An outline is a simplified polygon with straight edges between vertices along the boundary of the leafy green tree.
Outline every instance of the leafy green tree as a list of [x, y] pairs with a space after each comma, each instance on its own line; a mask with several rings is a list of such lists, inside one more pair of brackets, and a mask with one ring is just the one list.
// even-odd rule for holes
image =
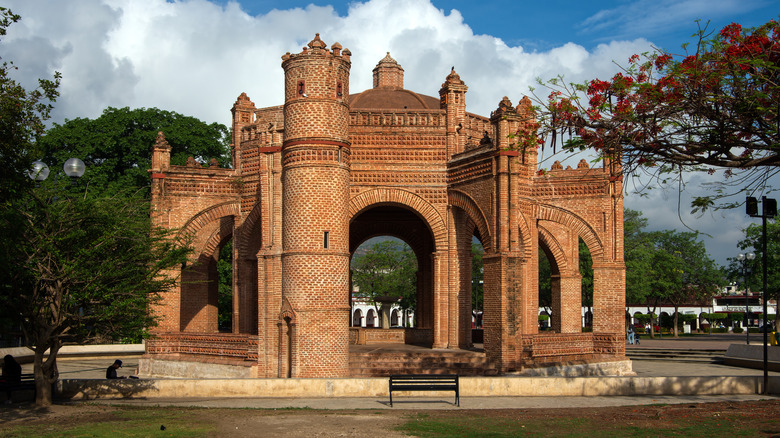
[[[579, 239], [579, 269], [581, 277], [581, 299], [582, 305], [587, 307], [590, 312], [593, 304], [593, 277], [592, 260], [589, 249], [582, 239]], [[539, 302], [539, 306], [550, 312], [552, 311], [552, 265], [545, 252], [540, 248], [538, 251], [539, 257], [538, 268]]]
[[538, 281], [539, 289], [539, 306], [543, 308], [548, 312], [552, 312], [552, 268], [549, 260], [545, 252], [540, 248], [538, 251], [539, 262], [538, 263], [538, 271], [539, 277]]
[[651, 282], [652, 290], [651, 295], [658, 301], [672, 304], [675, 310], [673, 326], [674, 336], [678, 337], [678, 329], [679, 307], [684, 304], [700, 302], [711, 298], [725, 282], [725, 277], [707, 253], [704, 244], [698, 237], [698, 233], [692, 232], [681, 232], [668, 230], [649, 233], [654, 249], [652, 256], [652, 277]]
[[403, 309], [415, 310], [416, 306], [416, 297], [417, 289], [416, 282], [417, 260], [415, 254], [408, 245], [395, 240], [386, 240], [374, 244], [368, 252], [354, 256], [351, 264], [353, 275], [353, 284], [359, 288], [357, 296], [372, 300], [379, 311], [378, 306], [374, 300], [381, 296], [392, 296], [401, 298], [399, 304]]
[[130, 188], [144, 188], [148, 191], [150, 186], [148, 170], [151, 166], [151, 148], [155, 141], [158, 131], [162, 131], [171, 147], [171, 164], [183, 166], [190, 155], [206, 165], [214, 157], [223, 168], [231, 165], [228, 130], [224, 125], [214, 123], [208, 124], [193, 117], [154, 108], [130, 109], [126, 108], [108, 108], [97, 119], [79, 118], [66, 121], [63, 125], [56, 124], [37, 142], [43, 153], [42, 161], [49, 163], [62, 163], [70, 157], [77, 157], [83, 160], [87, 168], [83, 179], [89, 182], [90, 187], [115, 192]]
[[218, 283], [218, 326], [220, 331], [227, 332], [232, 331], [233, 311], [233, 265], [232, 261], [233, 249], [232, 240], [224, 245], [220, 250], [219, 257], [217, 261]]
[[[767, 219], [767, 294], [769, 300], [778, 300], [780, 296], [780, 275], [776, 275], [780, 270], [780, 219]], [[755, 259], [748, 262], [752, 272], [748, 277], [749, 287], [753, 292], [762, 290], [763, 263], [762, 250], [762, 226], [759, 222], [750, 225], [744, 230], [745, 236], [738, 244], [739, 249], [745, 251], [753, 251], [756, 255]], [[731, 278], [739, 278], [742, 274], [742, 264], [734, 258], [729, 259], [730, 263], [728, 268]], [[778, 317], [776, 310], [776, 318]]]
[[[36, 143], [45, 130], [44, 122], [49, 118], [53, 103], [59, 95], [58, 88], [61, 77], [59, 73], [54, 73], [53, 80], [38, 79], [38, 88], [31, 91], [27, 90], [10, 77], [10, 72], [16, 69], [12, 62], [4, 61], [0, 67], [0, 160], [3, 164], [3, 169], [0, 173], [0, 202], [20, 195], [20, 192], [33, 185], [26, 174], [37, 157]], [[5, 36], [9, 26], [22, 18], [5, 7], [0, 7], [0, 36]]]
[[624, 257], [626, 268], [626, 301], [628, 305], [637, 305], [645, 303], [651, 292], [650, 282], [652, 277], [648, 275], [652, 270], [652, 249], [644, 229], [647, 225], [647, 219], [643, 217], [641, 212], [629, 209], [624, 209]]
[[152, 228], [147, 203], [139, 195], [95, 196], [85, 192], [80, 196], [63, 196], [67, 192], [58, 187], [64, 183], [52, 181], [20, 198], [7, 202], [5, 209], [0, 210], [0, 230], [7, 239], [0, 250], [1, 280], [0, 311], [22, 329], [24, 343], [34, 351], [34, 369], [37, 391], [36, 404], [44, 406], [51, 404], [51, 385], [58, 377], [56, 359], [62, 344], [116, 341], [138, 342], [154, 322], [153, 316], [148, 313], [148, 306], [158, 298], [158, 294], [170, 288], [177, 280], [164, 274], [185, 261], [188, 248], [173, 241], [169, 231]]
[[593, 297], [593, 277], [592, 260], [589, 249], [581, 238], [579, 240], [579, 267], [581, 278], [581, 295], [582, 305], [587, 307], [588, 311], [592, 313]]

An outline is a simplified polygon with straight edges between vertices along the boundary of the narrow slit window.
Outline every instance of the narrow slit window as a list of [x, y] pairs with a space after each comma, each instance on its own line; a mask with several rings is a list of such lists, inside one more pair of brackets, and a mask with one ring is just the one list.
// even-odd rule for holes
[[303, 81], [299, 81], [297, 86], [298, 94], [300, 95], [304, 95], [305, 93], [305, 82]]
[[337, 97], [342, 97], [343, 94], [342, 89], [342, 84], [343, 83], [339, 82], [337, 84]]
[[328, 249], [329, 247], [329, 231], [324, 231], [323, 241], [324, 249]]

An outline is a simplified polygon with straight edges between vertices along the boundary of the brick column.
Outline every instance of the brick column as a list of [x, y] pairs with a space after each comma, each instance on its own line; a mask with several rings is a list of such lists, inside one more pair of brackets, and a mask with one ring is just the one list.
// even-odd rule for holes
[[593, 333], [610, 333], [624, 335], [625, 329], [625, 267], [621, 264], [598, 263], [594, 260], [593, 267], [594, 280], [593, 307]]
[[488, 359], [503, 371], [509, 371], [517, 369], [520, 349], [518, 343], [519, 338], [522, 333], [523, 317], [523, 286], [522, 275], [526, 262], [522, 258], [513, 256], [491, 254], [483, 256], [484, 276], [484, 348]]

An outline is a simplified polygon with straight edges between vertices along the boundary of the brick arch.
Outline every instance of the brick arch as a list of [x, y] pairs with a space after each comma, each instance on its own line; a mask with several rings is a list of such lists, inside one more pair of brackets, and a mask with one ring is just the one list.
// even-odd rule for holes
[[237, 245], [237, 250], [241, 257], [253, 256], [257, 255], [249, 252], [251, 251], [250, 246], [253, 240], [262, 238], [260, 237], [261, 232], [259, 228], [261, 224], [260, 220], [262, 212], [262, 206], [261, 202], [257, 202], [244, 220], [240, 227], [239, 237], [234, 244]]
[[193, 236], [206, 225], [223, 217], [230, 216], [237, 218], [240, 214], [240, 207], [237, 201], [230, 201], [214, 205], [199, 212], [187, 221], [178, 234], [180, 238]]
[[492, 235], [490, 231], [489, 225], [482, 210], [470, 196], [459, 190], [448, 190], [448, 201], [450, 205], [464, 210], [479, 231], [483, 246], [485, 252], [492, 252], [493, 246]]
[[233, 220], [228, 222], [224, 221], [220, 221], [220, 227], [212, 233], [207, 240], [207, 243], [201, 253], [203, 255], [210, 257], [231, 238], [233, 233], [234, 216], [232, 216]]
[[559, 207], [543, 204], [537, 205], [537, 212], [536, 216], [538, 220], [546, 220], [564, 225], [576, 232], [579, 237], [581, 237], [590, 250], [591, 257], [595, 262], [598, 257], [602, 261], [605, 256], [603, 243], [595, 231], [586, 220], [572, 212]]
[[402, 205], [407, 207], [420, 216], [430, 229], [433, 236], [434, 242], [437, 251], [446, 246], [446, 228], [444, 220], [436, 209], [428, 202], [419, 196], [409, 191], [399, 189], [379, 188], [363, 192], [355, 196], [350, 200], [349, 211], [350, 221], [355, 218], [362, 212], [367, 209], [379, 205]]
[[554, 237], [544, 226], [540, 224], [537, 226], [539, 233], [539, 239], [545, 246], [554, 259], [558, 273], [567, 272], [568, 261], [559, 242]]
[[[411, 247], [414, 252], [419, 256], [422, 252], [425, 245], [426, 236], [422, 236], [412, 233], [402, 225], [398, 224], [392, 224], [388, 226], [378, 226], [374, 223], [367, 227], [361, 227], [363, 232], [355, 235], [350, 230], [350, 237], [357, 237], [355, 242], [350, 241], [349, 253], [353, 254], [358, 247], [368, 239], [379, 236], [391, 236], [399, 239]], [[429, 234], [426, 238], [433, 238]]]

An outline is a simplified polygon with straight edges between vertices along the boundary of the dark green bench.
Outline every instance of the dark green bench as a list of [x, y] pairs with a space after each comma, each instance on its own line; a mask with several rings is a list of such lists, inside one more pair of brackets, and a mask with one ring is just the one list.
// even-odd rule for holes
[[389, 379], [389, 386], [390, 406], [393, 406], [392, 395], [394, 391], [455, 391], [455, 404], [459, 407], [459, 376], [456, 374], [407, 374], [405, 375], [391, 375]]
[[32, 390], [34, 393], [36, 389], [34, 374], [30, 373], [22, 373], [20, 382], [8, 382], [4, 381], [0, 382], [0, 393], [4, 393], [8, 394], [18, 391]]

